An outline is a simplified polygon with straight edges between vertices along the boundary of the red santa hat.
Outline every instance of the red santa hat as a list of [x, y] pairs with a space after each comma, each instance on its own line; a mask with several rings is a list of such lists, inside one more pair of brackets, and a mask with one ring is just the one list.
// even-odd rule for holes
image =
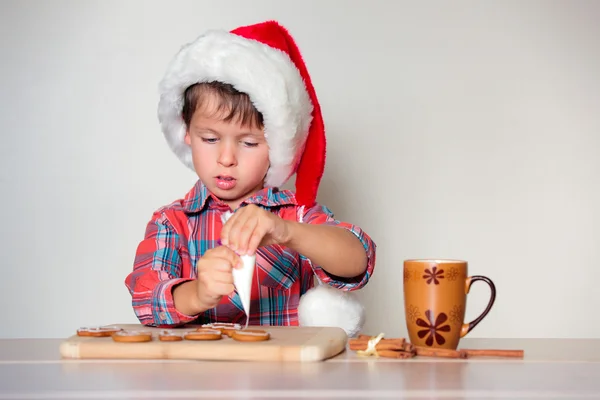
[[185, 89], [195, 83], [215, 81], [231, 84], [239, 91], [248, 94], [255, 107], [263, 116], [265, 137], [269, 147], [270, 165], [264, 184], [269, 187], [280, 187], [296, 172], [296, 196], [299, 203], [308, 207], [314, 204], [324, 168], [326, 143], [324, 125], [318, 100], [308, 72], [299, 50], [289, 32], [274, 20], [260, 23], [237, 28], [231, 31], [212, 30], [205, 33], [192, 42], [183, 46], [171, 62], [159, 86], [160, 95], [158, 115], [162, 130], [171, 149], [185, 165], [193, 169], [191, 151], [184, 141], [186, 127], [182, 115], [183, 97]]

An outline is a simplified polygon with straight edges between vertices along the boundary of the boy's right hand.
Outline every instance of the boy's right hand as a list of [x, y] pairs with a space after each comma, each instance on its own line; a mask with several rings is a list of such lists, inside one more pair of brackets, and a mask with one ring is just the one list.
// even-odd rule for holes
[[197, 277], [196, 284], [197, 282], [196, 293], [202, 309], [210, 309], [216, 307], [219, 303], [222, 297], [229, 294], [234, 291], [232, 268], [240, 268], [243, 266], [241, 258], [233, 251], [226, 246], [219, 246], [205, 252], [196, 265]]

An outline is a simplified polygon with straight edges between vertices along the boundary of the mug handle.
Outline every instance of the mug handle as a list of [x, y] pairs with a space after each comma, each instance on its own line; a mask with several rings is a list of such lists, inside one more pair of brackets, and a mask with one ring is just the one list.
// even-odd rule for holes
[[489, 285], [491, 291], [491, 295], [488, 304], [486, 308], [479, 316], [469, 323], [463, 324], [461, 329], [460, 336], [461, 338], [474, 329], [483, 319], [487, 315], [491, 309], [495, 301], [496, 295], [496, 289], [494, 284], [491, 279], [484, 276], [476, 275], [471, 277], [467, 277], [465, 284], [465, 293], [468, 294], [471, 286], [474, 282], [478, 281], [482, 281]]

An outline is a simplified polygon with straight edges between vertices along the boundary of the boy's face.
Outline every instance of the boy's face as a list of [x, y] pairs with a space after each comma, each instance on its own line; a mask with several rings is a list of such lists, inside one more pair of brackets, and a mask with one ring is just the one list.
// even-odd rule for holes
[[194, 167], [198, 176], [211, 192], [229, 205], [232, 209], [236, 209], [243, 200], [264, 187], [263, 182], [269, 167], [269, 149], [265, 139], [263, 130], [257, 127], [243, 126], [234, 121], [228, 122], [221, 120], [220, 113], [214, 111], [216, 106], [214, 101], [207, 101], [205, 106], [196, 110], [193, 115], [186, 133], [185, 141], [191, 148]]

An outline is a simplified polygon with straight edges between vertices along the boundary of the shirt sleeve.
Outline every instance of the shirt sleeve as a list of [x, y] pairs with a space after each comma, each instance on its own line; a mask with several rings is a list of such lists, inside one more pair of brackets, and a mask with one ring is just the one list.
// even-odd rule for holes
[[177, 285], [193, 279], [189, 276], [183, 276], [183, 263], [180, 254], [180, 236], [164, 214], [156, 213], [147, 225], [144, 239], [138, 245], [135, 256], [133, 270], [125, 279], [125, 283], [132, 297], [132, 304], [134, 312], [141, 323], [147, 326], [164, 327], [164, 328], [182, 325], [196, 319], [196, 316], [185, 315], [175, 309], [173, 297], [173, 290]]
[[365, 251], [367, 258], [367, 263], [365, 272], [358, 276], [350, 278], [337, 277], [326, 272], [322, 267], [312, 264], [308, 258], [301, 256], [304, 261], [310, 263], [312, 268], [320, 281], [324, 283], [340, 289], [350, 291], [359, 289], [365, 286], [373, 273], [376, 259], [376, 245], [372, 239], [359, 227], [355, 225], [335, 219], [333, 212], [323, 205], [317, 204], [303, 212], [301, 222], [309, 224], [321, 224], [335, 226], [345, 229], [356, 236], [360, 241]]

